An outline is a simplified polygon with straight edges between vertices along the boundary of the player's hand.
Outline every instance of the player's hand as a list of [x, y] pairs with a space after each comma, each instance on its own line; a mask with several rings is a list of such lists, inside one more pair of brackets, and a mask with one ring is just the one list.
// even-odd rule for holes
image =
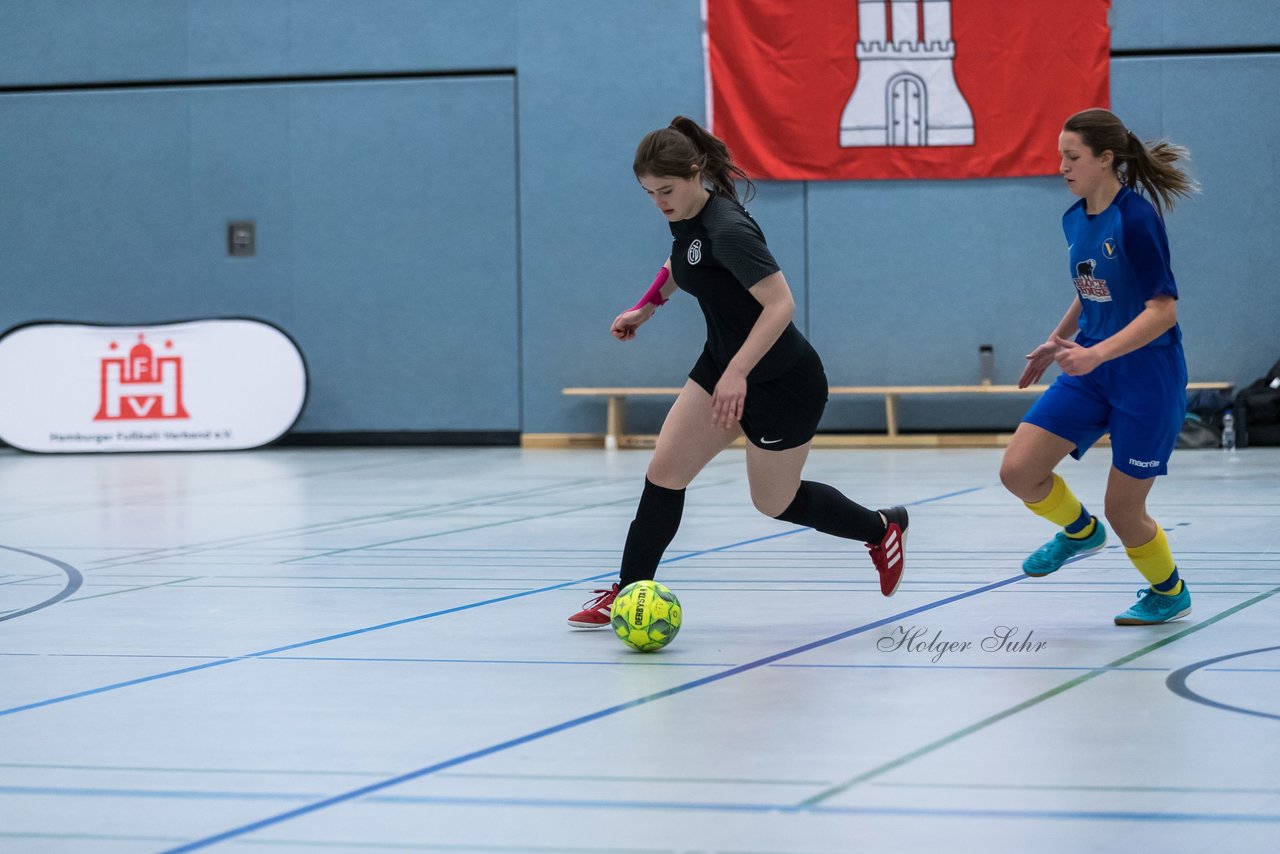
[[1055, 361], [1055, 357], [1059, 348], [1052, 338], [1040, 345], [1025, 357], [1028, 361], [1018, 381], [1018, 388], [1025, 388], [1037, 382], [1043, 375], [1048, 366]]
[[1073, 341], [1068, 341], [1056, 335], [1051, 339], [1059, 348], [1054, 358], [1062, 372], [1071, 376], [1078, 376], [1088, 374], [1100, 364], [1103, 360], [1094, 348], [1084, 347]]
[[647, 306], [642, 308], [626, 311], [617, 316], [611, 326], [611, 335], [621, 341], [626, 341], [635, 337], [637, 328], [649, 319], [653, 313], [653, 309]]
[[712, 423], [717, 427], [728, 429], [736, 425], [742, 417], [747, 389], [746, 379], [744, 375], [726, 371], [717, 383], [712, 398]]

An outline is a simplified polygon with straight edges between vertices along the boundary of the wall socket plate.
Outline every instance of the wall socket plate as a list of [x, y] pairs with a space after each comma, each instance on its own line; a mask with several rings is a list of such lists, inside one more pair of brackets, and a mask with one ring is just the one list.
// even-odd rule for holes
[[256, 231], [254, 221], [230, 221], [227, 227], [227, 238], [228, 254], [233, 257], [253, 257], [256, 253]]

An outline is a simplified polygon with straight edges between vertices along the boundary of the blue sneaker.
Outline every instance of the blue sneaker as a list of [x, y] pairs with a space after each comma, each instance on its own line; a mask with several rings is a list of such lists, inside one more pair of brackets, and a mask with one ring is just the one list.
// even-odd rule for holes
[[1033, 577], [1042, 577], [1057, 571], [1071, 558], [1088, 556], [1101, 550], [1106, 543], [1106, 530], [1101, 521], [1095, 518], [1096, 526], [1093, 534], [1083, 539], [1071, 539], [1063, 532], [1057, 533], [1054, 538], [1027, 557], [1023, 564], [1023, 570], [1026, 575]]
[[1178, 595], [1160, 595], [1147, 588], [1137, 591], [1138, 600], [1128, 610], [1114, 618], [1115, 625], [1155, 625], [1178, 619], [1191, 614], [1191, 600], [1185, 581]]

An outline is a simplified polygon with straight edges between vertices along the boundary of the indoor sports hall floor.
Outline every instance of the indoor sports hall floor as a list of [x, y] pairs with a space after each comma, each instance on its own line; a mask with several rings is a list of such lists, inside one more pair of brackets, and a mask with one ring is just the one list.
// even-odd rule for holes
[[[684, 525], [659, 576], [682, 598], [686, 623], [674, 644], [657, 654], [631, 653], [608, 632], [571, 632], [564, 620], [613, 574], [649, 453], [431, 448], [371, 450], [279, 449], [235, 454], [43, 457], [0, 452], [0, 852], [537, 852], [541, 854], [945, 852], [1278, 851], [1280, 813], [1280, 449], [1180, 451], [1152, 498], [1195, 599], [1192, 617], [1160, 628], [1116, 628], [1111, 621], [1143, 583], [1117, 546], [1040, 581], [1022, 577], [1020, 559], [1052, 532], [999, 487], [995, 450], [815, 450], [806, 473], [872, 506], [906, 502], [912, 511], [906, 580], [894, 598], [881, 598], [864, 548], [759, 516], [750, 508], [741, 451], [724, 453], [690, 489]], [[1109, 454], [1103, 448], [1061, 468], [1087, 505], [1099, 512]]]

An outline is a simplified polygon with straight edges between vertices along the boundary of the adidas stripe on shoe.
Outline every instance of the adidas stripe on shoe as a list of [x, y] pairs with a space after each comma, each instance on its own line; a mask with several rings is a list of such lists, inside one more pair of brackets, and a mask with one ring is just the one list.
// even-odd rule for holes
[[906, 534], [909, 522], [907, 510], [902, 505], [880, 510], [888, 522], [886, 531], [879, 543], [866, 543], [867, 547], [880, 579], [880, 588], [883, 595], [887, 597], [894, 594], [901, 580], [905, 565], [905, 550]]
[[611, 622], [611, 608], [619, 590], [619, 584], [615, 582], [609, 590], [595, 590], [591, 592], [599, 595], [585, 603], [582, 609], [568, 618], [568, 623], [571, 627], [585, 629], [595, 629], [608, 627]]

